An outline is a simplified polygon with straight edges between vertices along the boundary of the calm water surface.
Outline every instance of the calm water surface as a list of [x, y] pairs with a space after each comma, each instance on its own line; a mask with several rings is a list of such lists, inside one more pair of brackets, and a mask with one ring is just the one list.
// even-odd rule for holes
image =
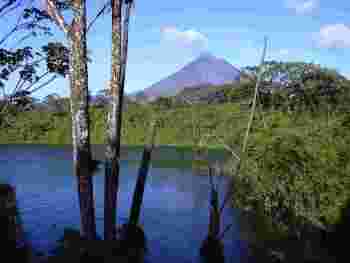
[[[173, 147], [161, 147], [155, 151], [145, 191], [141, 221], [148, 239], [149, 254], [147, 258], [147, 262], [198, 262], [198, 253], [201, 241], [205, 238], [208, 226], [208, 213], [209, 183], [207, 177], [199, 175], [188, 165], [192, 158], [190, 151]], [[72, 150], [67, 147], [54, 147], [31, 145], [0, 145], [0, 181], [10, 183], [16, 187], [18, 204], [27, 238], [37, 250], [48, 253], [54, 249], [57, 240], [62, 237], [63, 230], [67, 227], [79, 228], [80, 222], [76, 181], [72, 173]], [[123, 223], [127, 220], [137, 173], [138, 163], [141, 157], [142, 149], [138, 148], [123, 148], [122, 154], [123, 158], [121, 166], [120, 189], [118, 196], [118, 224]], [[240, 262], [240, 258], [246, 253], [245, 244], [239, 240], [238, 225], [236, 223], [224, 239], [226, 262]], [[104, 178], [102, 168], [94, 178], [94, 189], [97, 227], [99, 235], [103, 237], [103, 189]], [[236, 211], [232, 209], [227, 209], [223, 218], [224, 225], [234, 222]], [[224, 159], [223, 152], [209, 152], [208, 158], [212, 161]], [[221, 189], [225, 190], [225, 178], [221, 177], [217, 179]], [[102, 148], [97, 148], [94, 152], [96, 157], [101, 157]]]

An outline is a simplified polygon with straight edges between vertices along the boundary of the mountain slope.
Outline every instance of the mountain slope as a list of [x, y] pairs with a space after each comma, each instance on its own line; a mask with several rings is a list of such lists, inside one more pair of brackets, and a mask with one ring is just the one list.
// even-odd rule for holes
[[146, 97], [149, 101], [161, 96], [174, 96], [185, 88], [188, 88], [201, 85], [220, 85], [229, 83], [238, 82], [240, 77], [240, 71], [229, 63], [223, 59], [218, 58], [210, 54], [206, 53], [201, 55], [196, 59], [185, 66], [177, 72], [165, 78], [136, 94], [136, 96]]

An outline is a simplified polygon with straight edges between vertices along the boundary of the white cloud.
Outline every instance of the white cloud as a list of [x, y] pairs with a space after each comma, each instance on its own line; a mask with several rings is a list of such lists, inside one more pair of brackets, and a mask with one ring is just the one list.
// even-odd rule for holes
[[288, 53], [290, 53], [288, 49], [281, 49], [277, 51], [277, 54], [281, 56], [286, 56], [290, 54]]
[[173, 42], [177, 45], [181, 47], [185, 47], [195, 49], [203, 49], [207, 48], [208, 42], [208, 38], [202, 33], [193, 29], [182, 31], [172, 26], [166, 26], [161, 28], [161, 34], [162, 40]]
[[294, 11], [297, 15], [309, 14], [315, 11], [319, 6], [319, 1], [317, 0], [285, 0], [286, 7]]
[[323, 26], [317, 34], [316, 36], [318, 41], [319, 46], [325, 48], [350, 48], [350, 27], [340, 23], [338, 24], [331, 24]]

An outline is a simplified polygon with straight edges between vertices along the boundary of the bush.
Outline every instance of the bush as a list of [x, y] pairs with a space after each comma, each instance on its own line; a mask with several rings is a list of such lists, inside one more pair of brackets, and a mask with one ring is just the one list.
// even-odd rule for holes
[[305, 113], [297, 117], [282, 113], [270, 114], [267, 120], [269, 127], [265, 128], [259, 126], [252, 131], [248, 150], [242, 161], [241, 173], [235, 179], [233, 202], [235, 206], [248, 210], [260, 209], [265, 216], [270, 219], [278, 231], [294, 235], [299, 234], [305, 224], [310, 224], [327, 227], [336, 223], [339, 219], [341, 210], [350, 197], [350, 154], [347, 150], [350, 144], [349, 121], [350, 115], [339, 116], [330, 123], [325, 121], [323, 116], [315, 118]]

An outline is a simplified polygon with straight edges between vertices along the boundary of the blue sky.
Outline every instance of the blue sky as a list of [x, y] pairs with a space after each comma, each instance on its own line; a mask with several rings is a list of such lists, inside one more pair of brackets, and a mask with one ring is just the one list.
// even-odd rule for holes
[[[259, 0], [241, 1], [224, 0], [219, 2], [206, 0], [186, 0], [166, 1], [158, 0], [146, 1], [138, 0], [130, 25], [129, 57], [127, 68], [126, 91], [131, 92], [143, 89], [164, 77], [168, 76], [198, 56], [201, 52], [208, 51], [238, 67], [259, 63], [263, 40], [265, 34], [269, 39], [267, 58], [285, 61], [300, 61], [313, 62], [336, 69], [341, 73], [350, 77], [350, 2], [343, 0], [273, 0], [263, 1]], [[92, 54], [93, 62], [89, 64], [89, 88], [93, 93], [107, 87], [110, 76], [110, 19], [108, 15], [97, 22], [88, 35], [88, 47]], [[49, 87], [37, 94], [41, 97], [54, 91], [64, 96], [69, 96], [68, 79], [61, 79], [56, 81]], [[91, 18], [106, 1], [88, 1], [88, 14]], [[2, 35], [6, 33], [5, 25], [9, 25], [12, 18], [0, 21]], [[63, 34], [56, 29], [54, 39], [63, 40]]]

